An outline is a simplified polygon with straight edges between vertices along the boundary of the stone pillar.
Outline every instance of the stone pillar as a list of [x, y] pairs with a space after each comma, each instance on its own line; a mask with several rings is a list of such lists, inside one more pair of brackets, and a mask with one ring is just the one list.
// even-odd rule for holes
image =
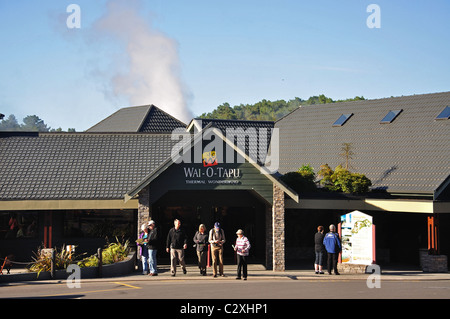
[[138, 236], [141, 231], [141, 227], [144, 223], [149, 221], [150, 219], [149, 187], [147, 186], [139, 192], [138, 201], [138, 212], [137, 221], [138, 225], [137, 234]]
[[284, 195], [284, 191], [274, 184], [273, 187], [273, 196], [272, 217], [272, 221], [273, 263], [273, 271], [285, 271], [285, 210]]

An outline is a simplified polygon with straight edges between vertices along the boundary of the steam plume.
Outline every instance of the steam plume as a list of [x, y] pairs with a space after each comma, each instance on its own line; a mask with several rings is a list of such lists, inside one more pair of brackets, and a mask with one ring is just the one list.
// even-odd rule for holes
[[177, 43], [152, 27], [139, 13], [140, 0], [109, 0], [107, 4], [107, 12], [94, 24], [94, 30], [97, 34], [121, 41], [124, 45], [124, 49], [127, 60], [127, 67], [117, 65], [112, 72], [108, 73], [110, 89], [114, 95], [127, 97], [131, 105], [142, 105], [153, 104], [186, 123], [193, 117], [187, 106], [187, 91], [181, 80], [179, 59]]

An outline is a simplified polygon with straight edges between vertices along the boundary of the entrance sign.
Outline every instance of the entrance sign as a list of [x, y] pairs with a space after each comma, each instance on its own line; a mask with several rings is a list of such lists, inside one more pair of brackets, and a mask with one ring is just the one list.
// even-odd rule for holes
[[375, 259], [374, 256], [374, 233], [373, 220], [372, 216], [363, 213], [359, 211], [354, 211], [341, 217], [341, 229], [342, 251], [342, 263], [363, 264], [368, 265], [373, 263]]

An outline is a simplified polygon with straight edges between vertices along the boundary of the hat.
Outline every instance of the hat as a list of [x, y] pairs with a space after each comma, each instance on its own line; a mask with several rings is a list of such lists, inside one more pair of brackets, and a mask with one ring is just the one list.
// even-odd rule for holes
[[220, 228], [220, 223], [218, 222], [217, 221], [214, 225], [215, 228]]
[[149, 226], [156, 223], [155, 222], [154, 220], [150, 220], [148, 223]]
[[235, 233], [238, 234], [242, 234], [245, 233], [241, 230], [243, 229], [237, 229], [239, 230]]

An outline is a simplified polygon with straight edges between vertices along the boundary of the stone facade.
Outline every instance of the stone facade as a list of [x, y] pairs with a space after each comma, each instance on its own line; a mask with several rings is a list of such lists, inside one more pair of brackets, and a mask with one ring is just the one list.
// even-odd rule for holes
[[423, 272], [438, 273], [447, 273], [448, 271], [448, 259], [446, 255], [434, 255], [426, 253], [422, 253], [420, 257], [420, 262]]
[[137, 221], [138, 223], [137, 236], [140, 234], [141, 230], [141, 226], [149, 221], [151, 217], [149, 199], [149, 187], [147, 186], [139, 193], [138, 202], [138, 216]]
[[272, 244], [273, 256], [273, 271], [285, 271], [285, 212], [284, 191], [275, 184], [273, 186], [273, 195], [272, 218], [272, 238], [273, 246]]

